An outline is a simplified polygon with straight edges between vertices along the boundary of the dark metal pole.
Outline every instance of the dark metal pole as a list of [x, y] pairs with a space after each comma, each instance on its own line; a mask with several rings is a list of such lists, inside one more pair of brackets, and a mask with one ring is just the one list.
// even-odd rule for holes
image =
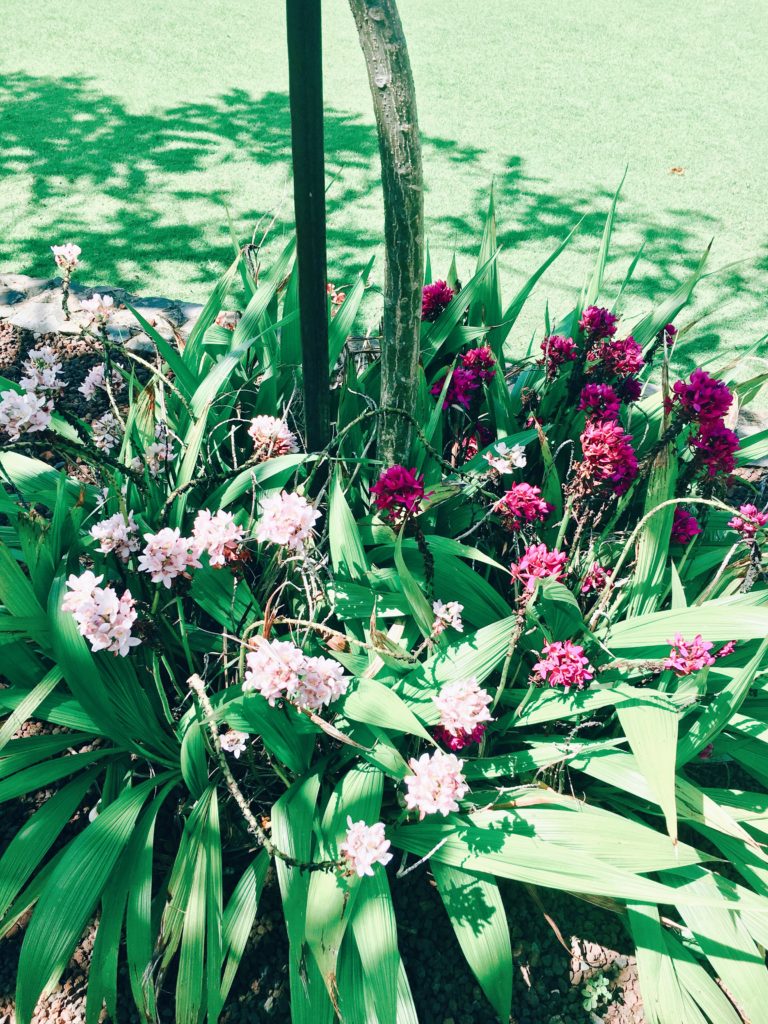
[[329, 349], [328, 344], [325, 183], [323, 125], [321, 0], [286, 0], [295, 217], [297, 238], [298, 282], [303, 369], [306, 443], [308, 451], [318, 451], [326, 447], [330, 439]]

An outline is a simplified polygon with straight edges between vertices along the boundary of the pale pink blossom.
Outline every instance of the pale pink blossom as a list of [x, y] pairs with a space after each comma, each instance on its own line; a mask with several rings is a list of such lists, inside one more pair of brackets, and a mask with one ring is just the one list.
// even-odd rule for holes
[[581, 646], [568, 641], [561, 642], [545, 643], [541, 653], [541, 658], [534, 666], [533, 679], [542, 683], [546, 682], [552, 687], [560, 686], [567, 692], [573, 687], [581, 690], [594, 678], [594, 670]]
[[343, 667], [334, 660], [323, 657], [305, 657], [299, 675], [299, 684], [293, 696], [294, 704], [317, 711], [336, 700], [345, 693], [349, 685], [350, 677], [344, 675]]
[[119, 444], [122, 432], [120, 423], [111, 411], [107, 411], [101, 416], [93, 420], [91, 424], [93, 445], [101, 451], [108, 453]]
[[181, 536], [179, 528], [166, 527], [154, 534], [148, 533], [143, 536], [147, 542], [138, 562], [139, 570], [150, 573], [152, 582], [157, 583], [161, 582], [166, 588], [170, 588], [172, 581], [180, 575], [186, 574], [186, 569], [200, 567], [193, 538]]
[[206, 508], [198, 512], [193, 527], [193, 538], [198, 554], [207, 551], [211, 567], [219, 567], [224, 565], [227, 558], [235, 553], [243, 539], [244, 530], [235, 523], [231, 513], [221, 510], [214, 515]]
[[242, 752], [246, 752], [249, 734], [230, 729], [219, 736], [221, 748], [225, 751], [232, 754], [237, 760]]
[[445, 684], [434, 699], [435, 703], [440, 711], [440, 726], [443, 731], [458, 740], [474, 734], [478, 726], [491, 720], [491, 714], [487, 706], [492, 703], [492, 696], [479, 685], [476, 678], [472, 677]]
[[298, 452], [299, 448], [296, 436], [290, 430], [284, 420], [271, 416], [261, 415], [252, 419], [248, 431], [254, 443], [255, 453], [258, 461], [265, 461], [270, 458]]
[[51, 251], [53, 252], [55, 263], [64, 273], [68, 277], [77, 267], [82, 250], [79, 246], [73, 243], [66, 243], [62, 245], [55, 245], [51, 246]]
[[738, 515], [729, 520], [727, 525], [738, 532], [744, 540], [749, 541], [753, 540], [759, 530], [768, 524], [768, 513], [762, 512], [753, 504], [746, 504], [740, 506]]
[[519, 562], [510, 564], [510, 572], [512, 577], [524, 585], [527, 591], [532, 592], [538, 579], [551, 578], [558, 581], [562, 578], [567, 557], [565, 553], [555, 550], [549, 551], [544, 543], [528, 547]]
[[411, 758], [408, 763], [413, 774], [407, 775], [404, 780], [407, 791], [405, 795], [406, 806], [411, 810], [418, 809], [420, 821], [429, 813], [439, 813], [444, 816], [459, 810], [458, 800], [464, 797], [469, 788], [462, 772], [464, 761], [454, 755], [437, 750], [431, 755], [424, 753], [419, 759]]
[[70, 592], [62, 600], [62, 610], [73, 614], [80, 633], [90, 644], [94, 651], [106, 650], [124, 657], [130, 653], [130, 649], [140, 643], [139, 639], [131, 636], [131, 629], [137, 617], [134, 601], [129, 590], [125, 590], [119, 599], [114, 588], [98, 586], [104, 578], [89, 571], [78, 578], [72, 574], [66, 582]]
[[523, 468], [528, 464], [524, 446], [518, 443], [509, 448], [504, 442], [500, 442], [495, 445], [495, 452], [487, 452], [483, 457], [488, 463], [490, 468], [500, 474], [510, 474], [517, 468]]
[[0, 431], [8, 435], [11, 441], [19, 441], [23, 434], [46, 430], [51, 424], [51, 412], [44, 398], [31, 392], [19, 392], [8, 390], [0, 394]]
[[679, 676], [685, 676], [715, 664], [715, 658], [709, 653], [714, 646], [712, 642], [707, 641], [699, 634], [691, 641], [686, 640], [678, 632], [671, 643], [670, 654], [664, 662], [664, 668], [673, 671]]
[[464, 606], [456, 601], [450, 601], [446, 603], [439, 600], [433, 602], [432, 609], [435, 617], [432, 627], [432, 635], [440, 635], [446, 628], [450, 627], [459, 632], [463, 632], [463, 625], [461, 615]]
[[307, 500], [298, 494], [283, 491], [279, 494], [267, 497], [260, 504], [260, 519], [256, 527], [256, 538], [260, 543], [270, 542], [300, 553], [304, 551], [307, 540], [311, 537], [314, 525], [320, 515]]
[[302, 651], [290, 642], [277, 640], [268, 641], [259, 637], [254, 643], [255, 649], [246, 653], [246, 668], [243, 684], [243, 691], [258, 691], [273, 707], [277, 699], [293, 696], [300, 686], [300, 674], [303, 670], [305, 659]]
[[300, 707], [316, 711], [336, 700], [346, 692], [351, 678], [344, 675], [342, 666], [331, 659], [323, 657], [308, 657], [291, 642], [275, 640], [269, 641], [260, 638], [255, 641], [255, 648], [246, 655], [246, 669], [243, 685], [243, 691], [257, 690], [273, 707], [277, 699], [288, 699]]
[[[81, 384], [77, 390], [87, 399], [92, 399], [98, 390], [106, 391], [105, 370], [103, 364], [99, 364], [91, 368]], [[118, 393], [124, 386], [124, 380], [118, 371], [113, 369], [110, 375], [110, 385], [113, 392]]]
[[393, 856], [389, 851], [391, 844], [385, 837], [385, 826], [381, 821], [369, 827], [363, 820], [354, 823], [349, 815], [346, 822], [348, 827], [345, 840], [339, 845], [339, 851], [348, 863], [350, 871], [355, 873], [360, 877], [373, 875], [373, 865], [377, 863], [385, 865], [391, 861]]
[[105, 325], [114, 311], [114, 300], [112, 296], [105, 294], [94, 293], [90, 299], [85, 299], [81, 300], [81, 307], [89, 316], [89, 323], [97, 325]]
[[139, 549], [138, 526], [134, 519], [133, 511], [129, 511], [127, 518], [121, 511], [94, 525], [90, 530], [90, 534], [98, 543], [98, 550], [105, 554], [113, 552], [126, 562], [131, 554]]
[[[25, 390], [45, 399], [50, 403], [63, 389], [66, 383], [59, 376], [62, 369], [62, 365], [53, 349], [46, 344], [28, 352], [27, 357], [21, 367], [23, 374], [19, 382], [20, 386]], [[49, 403], [49, 408], [52, 412], [53, 406]]]

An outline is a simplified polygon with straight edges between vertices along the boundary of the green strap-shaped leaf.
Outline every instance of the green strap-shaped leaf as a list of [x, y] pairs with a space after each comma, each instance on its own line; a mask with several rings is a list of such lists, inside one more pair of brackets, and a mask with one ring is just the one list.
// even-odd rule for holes
[[638, 764], [656, 800], [663, 810], [668, 832], [673, 842], [677, 842], [677, 827], [675, 757], [678, 732], [678, 714], [673, 711], [647, 706], [635, 706], [628, 704], [617, 708], [618, 717]]
[[52, 990], [69, 960], [97, 902], [121, 854], [129, 840], [142, 807], [153, 790], [166, 779], [158, 777], [125, 792], [111, 804], [82, 832], [72, 841], [44, 887], [26, 932], [20, 956], [16, 995], [16, 1011], [18, 1024], [30, 1024], [38, 998]]
[[435, 860], [431, 866], [438, 889], [459, 943], [470, 967], [489, 1001], [503, 1024], [509, 1022], [512, 1000], [513, 964], [510, 938], [506, 915], [497, 883], [488, 877], [473, 875]]

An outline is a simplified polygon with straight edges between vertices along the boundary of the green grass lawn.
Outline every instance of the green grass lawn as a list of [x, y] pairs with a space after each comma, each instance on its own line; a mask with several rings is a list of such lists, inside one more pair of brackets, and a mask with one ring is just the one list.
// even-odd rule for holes
[[[699, 330], [699, 352], [719, 343], [740, 351], [767, 330], [768, 238], [768, 134], [766, 130], [768, 22], [764, 0], [722, 0], [718, 4], [656, 0], [621, 5], [612, 0], [442, 0], [400, 0], [411, 53], [425, 144], [426, 206], [434, 269], [444, 272], [455, 246], [464, 279], [470, 271], [490, 181], [496, 179], [505, 288], [511, 291], [586, 213], [577, 241], [545, 277], [516, 333], [518, 344], [538, 325], [546, 298], [554, 315], [563, 312], [587, 274], [609, 197], [629, 165], [616, 244], [615, 279], [641, 242], [647, 243], [629, 313], [679, 280], [713, 236], [712, 270], [740, 259], [745, 263], [703, 283], [698, 309], [719, 308]], [[50, 243], [72, 239], [84, 247], [83, 281], [122, 285], [137, 292], [201, 300], [231, 256], [225, 205], [243, 239], [274, 213], [277, 237], [291, 225], [290, 145], [283, 7], [279, 0], [131, 0], [4, 0], [0, 50], [0, 270], [51, 273]], [[333, 279], [342, 285], [378, 246], [382, 222], [377, 146], [363, 61], [346, 0], [325, 0], [325, 48], [330, 262]]]

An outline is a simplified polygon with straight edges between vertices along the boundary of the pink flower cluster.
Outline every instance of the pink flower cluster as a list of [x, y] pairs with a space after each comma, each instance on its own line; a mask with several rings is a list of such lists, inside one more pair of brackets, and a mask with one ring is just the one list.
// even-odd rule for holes
[[262, 415], [256, 417], [251, 420], [248, 432], [253, 441], [257, 462], [265, 461], [270, 458], [298, 452], [299, 449], [296, 436], [291, 432], [284, 420], [273, 416]]
[[584, 310], [579, 323], [579, 327], [589, 343], [602, 339], [613, 337], [617, 330], [618, 317], [604, 307], [597, 307], [593, 305]]
[[7, 389], [0, 397], [0, 431], [7, 434], [11, 441], [19, 441], [22, 434], [45, 430], [50, 426], [56, 395], [64, 388], [64, 382], [59, 376], [62, 367], [51, 346], [43, 346], [30, 351], [22, 366], [23, 374], [19, 382], [22, 393]]
[[385, 837], [385, 826], [381, 821], [369, 827], [363, 820], [355, 822], [348, 815], [347, 822], [347, 833], [345, 839], [339, 846], [339, 852], [346, 859], [350, 870], [360, 877], [373, 875], [373, 865], [377, 863], [385, 865], [391, 861], [393, 856], [389, 851], [391, 844]]
[[768, 524], [768, 513], [762, 512], [753, 504], [746, 504], [740, 506], [738, 515], [729, 520], [727, 525], [741, 534], [742, 538], [746, 541], [753, 541], [758, 531]]
[[435, 321], [449, 304], [455, 294], [452, 288], [443, 280], [438, 280], [422, 288], [422, 321]]
[[594, 678], [594, 670], [584, 652], [582, 647], [569, 641], [557, 641], [544, 644], [541, 654], [541, 658], [534, 666], [533, 679], [542, 683], [547, 683], [552, 687], [561, 687], [567, 692], [572, 688], [583, 689]]
[[221, 567], [236, 556], [244, 535], [244, 530], [236, 524], [232, 515], [222, 509], [213, 516], [207, 508], [199, 511], [194, 521], [192, 538], [198, 558], [205, 551], [209, 557], [209, 562], [212, 567]]
[[[106, 391], [105, 369], [103, 364], [98, 364], [91, 368], [81, 384], [77, 390], [87, 399], [92, 399], [98, 390]], [[123, 378], [118, 371], [113, 369], [110, 375], [110, 386], [113, 392], [118, 393], [124, 386], [124, 382]]]
[[519, 531], [523, 525], [536, 522], [543, 522], [553, 510], [554, 506], [542, 499], [540, 488], [522, 482], [513, 484], [511, 488], [494, 504], [493, 511], [501, 516], [506, 529], [513, 531]]
[[134, 599], [127, 588], [119, 599], [112, 587], [101, 587], [103, 575], [95, 576], [93, 572], [87, 571], [81, 576], [70, 575], [67, 581], [68, 592], [62, 602], [62, 610], [73, 615], [80, 633], [90, 644], [94, 651], [104, 650], [126, 657], [132, 647], [140, 644], [140, 640], [131, 636], [131, 629], [137, 617]]
[[538, 365], [546, 366], [547, 377], [552, 380], [556, 375], [560, 366], [568, 362], [577, 360], [579, 354], [578, 349], [572, 338], [558, 335], [553, 335], [545, 338], [541, 343], [541, 348], [544, 354]]
[[[470, 350], [462, 355], [460, 363], [453, 371], [443, 402], [444, 410], [456, 404], [468, 410], [475, 395], [481, 388], [483, 384], [491, 381], [495, 374], [495, 360], [489, 346]], [[443, 374], [430, 388], [430, 393], [438, 398], [441, 394], [447, 374]]]
[[592, 563], [587, 573], [581, 586], [581, 593], [585, 594], [602, 590], [608, 582], [610, 578], [610, 573], [596, 561]]
[[133, 511], [129, 511], [127, 518], [121, 511], [95, 525], [89, 530], [90, 534], [98, 543], [98, 550], [102, 553], [107, 554], [113, 552], [123, 561], [128, 561], [130, 555], [139, 549], [138, 526], [133, 517]]
[[619, 396], [610, 384], [588, 384], [582, 389], [577, 409], [586, 413], [588, 418], [603, 421], [609, 420], [613, 421], [618, 420], [621, 404]]
[[82, 299], [81, 306], [89, 315], [89, 323], [98, 327], [106, 324], [114, 311], [114, 298], [110, 295], [94, 293], [90, 299]]
[[671, 643], [670, 653], [663, 665], [664, 669], [672, 670], [680, 677], [685, 676], [715, 664], [715, 658], [709, 654], [714, 644], [704, 640], [700, 634], [690, 641], [686, 641], [678, 632]]
[[270, 542], [300, 554], [304, 552], [307, 541], [311, 538], [315, 523], [321, 514], [301, 495], [283, 491], [278, 494], [264, 498], [260, 505], [260, 518], [256, 527], [256, 538], [259, 543]]
[[179, 528], [166, 527], [154, 534], [148, 533], [143, 536], [147, 543], [138, 561], [139, 570], [150, 573], [152, 583], [161, 583], [169, 590], [173, 580], [181, 575], [186, 575], [188, 568], [200, 568], [201, 564], [198, 559], [199, 551], [194, 538], [181, 536]]
[[429, 813], [439, 813], [444, 816], [459, 810], [458, 800], [462, 799], [469, 789], [462, 771], [464, 762], [453, 754], [449, 754], [437, 749], [431, 756], [425, 753], [419, 759], [411, 758], [408, 763], [412, 773], [404, 778], [406, 788], [405, 803], [410, 810], [418, 809], [420, 821]]
[[486, 728], [485, 723], [492, 719], [487, 706], [493, 701], [491, 695], [479, 685], [475, 677], [445, 684], [434, 699], [440, 713], [440, 722], [435, 734], [436, 738], [455, 751], [480, 740]]
[[408, 516], [418, 514], [421, 509], [421, 503], [425, 496], [423, 475], [417, 473], [416, 469], [409, 469], [401, 465], [395, 465], [390, 467], [381, 474], [378, 481], [371, 489], [377, 509], [392, 523], [398, 524], [404, 521]]
[[344, 675], [342, 666], [332, 659], [321, 657], [308, 657], [291, 642], [275, 640], [269, 641], [260, 638], [246, 656], [246, 669], [242, 690], [259, 692], [273, 707], [277, 699], [287, 699], [299, 706], [316, 711], [336, 700], [346, 692], [351, 679]]
[[673, 521], [670, 538], [673, 543], [686, 544], [702, 531], [701, 527], [697, 519], [691, 513], [679, 506], [675, 506]]
[[557, 581], [562, 578], [567, 557], [565, 553], [555, 550], [549, 551], [544, 543], [528, 547], [519, 562], [511, 564], [510, 571], [512, 578], [524, 585], [526, 591], [533, 592], [538, 579], [551, 578]]

